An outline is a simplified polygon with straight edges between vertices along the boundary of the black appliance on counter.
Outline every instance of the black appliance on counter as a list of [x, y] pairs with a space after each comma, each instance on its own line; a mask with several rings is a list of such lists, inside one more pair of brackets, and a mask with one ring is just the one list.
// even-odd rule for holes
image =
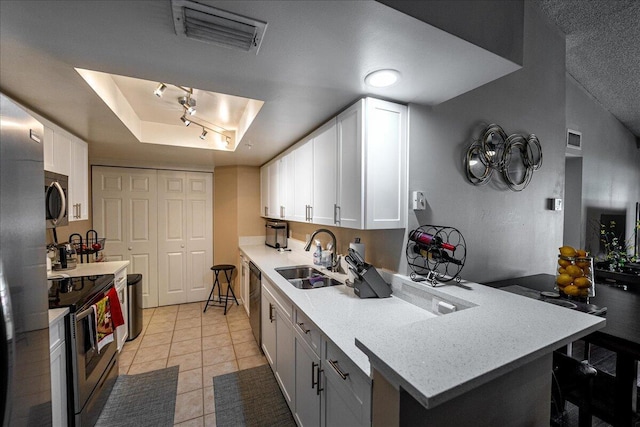
[[68, 404], [68, 418], [70, 426], [94, 426], [116, 381], [118, 374], [117, 344], [115, 340], [98, 351], [94, 328], [96, 320], [92, 305], [100, 301], [114, 285], [114, 275], [99, 275], [69, 278], [49, 279], [49, 309], [68, 307], [71, 313], [66, 318], [66, 341], [68, 376], [67, 381], [69, 393]]

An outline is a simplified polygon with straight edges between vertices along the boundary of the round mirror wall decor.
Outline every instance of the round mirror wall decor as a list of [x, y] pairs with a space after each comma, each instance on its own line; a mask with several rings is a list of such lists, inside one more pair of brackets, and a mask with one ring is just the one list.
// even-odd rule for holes
[[508, 136], [498, 124], [489, 124], [482, 132], [480, 138], [474, 141], [467, 150], [465, 158], [465, 167], [467, 179], [474, 185], [484, 185], [490, 181], [494, 171], [500, 173], [509, 189], [513, 191], [522, 191], [530, 182], [534, 172], [542, 166], [542, 149], [539, 140], [534, 133], [526, 137], [520, 134], [513, 134]]

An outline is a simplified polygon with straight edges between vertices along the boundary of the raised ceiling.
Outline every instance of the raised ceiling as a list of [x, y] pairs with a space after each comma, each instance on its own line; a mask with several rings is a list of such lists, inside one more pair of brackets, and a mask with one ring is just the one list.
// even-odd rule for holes
[[[137, 164], [203, 169], [232, 164], [260, 165], [308, 133], [361, 96], [374, 95], [406, 103], [437, 104], [518, 69], [518, 65], [452, 35], [377, 2], [369, 1], [200, 1], [207, 4], [269, 23], [258, 54], [242, 52], [180, 37], [175, 34], [170, 1], [1, 1], [0, 5], [0, 89], [88, 142], [90, 157], [94, 163]], [[263, 100], [265, 104], [233, 153], [140, 143], [136, 137], [87, 85], [74, 68], [80, 68], [156, 82], [166, 82], [207, 91]], [[380, 67], [400, 70], [401, 81], [390, 88], [375, 90], [364, 85], [363, 77]], [[124, 95], [134, 103], [133, 95]]]
[[540, 8], [559, 29], [566, 34], [566, 69], [583, 87], [636, 136], [640, 138], [640, 0], [537, 0]]

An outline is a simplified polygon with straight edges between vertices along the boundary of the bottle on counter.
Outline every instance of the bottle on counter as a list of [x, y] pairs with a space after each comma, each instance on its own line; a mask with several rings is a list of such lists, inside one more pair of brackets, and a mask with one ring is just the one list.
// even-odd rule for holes
[[409, 235], [409, 239], [417, 243], [420, 243], [426, 246], [434, 246], [453, 251], [455, 250], [455, 246], [449, 243], [443, 242], [441, 238], [437, 236], [434, 236], [428, 233], [423, 232], [419, 230], [412, 230]]
[[322, 249], [321, 244], [319, 240], [316, 240], [316, 250], [313, 255], [313, 261], [314, 265], [321, 265], [322, 261]]

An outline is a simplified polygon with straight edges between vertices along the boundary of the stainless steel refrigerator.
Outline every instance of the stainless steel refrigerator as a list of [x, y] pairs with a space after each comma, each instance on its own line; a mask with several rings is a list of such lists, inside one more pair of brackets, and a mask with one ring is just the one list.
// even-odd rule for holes
[[51, 425], [51, 385], [49, 351], [48, 306], [45, 248], [44, 176], [43, 167], [43, 126], [5, 95], [0, 94], [0, 278], [0, 418], [4, 426], [42, 426]]

